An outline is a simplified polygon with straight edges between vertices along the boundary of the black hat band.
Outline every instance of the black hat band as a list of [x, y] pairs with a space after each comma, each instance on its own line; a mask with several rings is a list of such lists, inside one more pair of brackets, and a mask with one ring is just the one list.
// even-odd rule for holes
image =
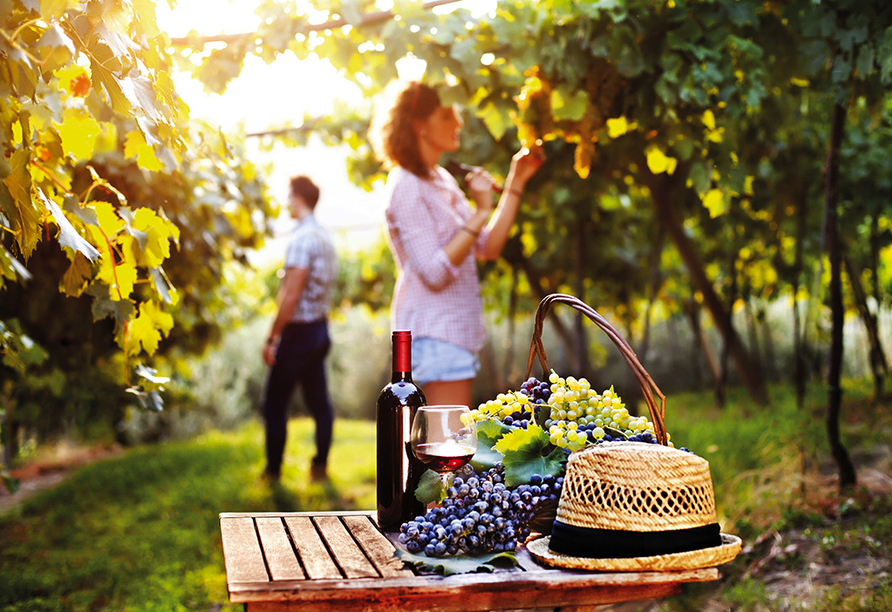
[[549, 547], [553, 552], [575, 557], [590, 558], [633, 558], [666, 555], [722, 546], [722, 539], [718, 522], [694, 528], [647, 532], [578, 527], [554, 520]]

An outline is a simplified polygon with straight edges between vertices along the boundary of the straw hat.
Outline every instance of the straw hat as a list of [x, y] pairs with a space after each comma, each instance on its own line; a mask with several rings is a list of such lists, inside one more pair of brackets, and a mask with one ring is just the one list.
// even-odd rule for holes
[[591, 446], [570, 455], [552, 533], [527, 543], [527, 548], [534, 559], [545, 565], [564, 568], [612, 571], [657, 571], [696, 569], [716, 566], [733, 560], [741, 549], [741, 538], [720, 533], [716, 518], [714, 495], [708, 462], [692, 453], [661, 445], [636, 442], [612, 442]]

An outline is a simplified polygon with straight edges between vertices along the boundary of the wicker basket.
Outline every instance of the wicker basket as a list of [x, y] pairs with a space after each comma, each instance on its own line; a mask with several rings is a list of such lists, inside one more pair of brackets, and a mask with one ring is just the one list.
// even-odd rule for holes
[[[549, 370], [541, 335], [546, 317], [553, 303], [562, 303], [567, 304], [583, 313], [599, 327], [617, 347], [639, 382], [651, 419], [654, 425], [655, 435], [660, 444], [667, 444], [665, 421], [665, 396], [639, 361], [633, 349], [623, 337], [597, 312], [576, 297], [564, 294], [550, 294], [541, 300], [536, 313], [535, 322], [525, 377], [529, 378], [533, 365], [534, 359], [538, 358], [543, 370], [543, 380], [547, 380]], [[654, 394], [661, 400], [658, 406]]]
[[[526, 546], [535, 560], [547, 565], [568, 568], [617, 571], [672, 570], [708, 567], [727, 562], [736, 556], [741, 546], [740, 538], [720, 533], [716, 518], [715, 500], [708, 462], [695, 454], [668, 447], [665, 423], [665, 397], [645, 370], [628, 344], [602, 316], [573, 296], [553, 293], [542, 300], [538, 309], [526, 375], [530, 374], [534, 356], [538, 357], [547, 376], [548, 369], [541, 337], [542, 326], [550, 305], [555, 302], [570, 304], [598, 325], [617, 346], [639, 381], [660, 445], [632, 442], [611, 442], [587, 447], [570, 455], [563, 486], [550, 535], [531, 541]], [[654, 394], [661, 400], [658, 406]]]

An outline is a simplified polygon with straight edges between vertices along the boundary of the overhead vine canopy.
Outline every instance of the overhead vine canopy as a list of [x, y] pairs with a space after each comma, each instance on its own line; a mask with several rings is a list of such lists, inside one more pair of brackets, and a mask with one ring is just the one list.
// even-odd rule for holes
[[[219, 281], [221, 263], [258, 244], [267, 229], [265, 217], [273, 212], [249, 163], [231, 157], [231, 146], [212, 132], [204, 137], [173, 88], [167, 36], [157, 27], [154, 1], [9, 0], [0, 4], [0, 209], [0, 289], [30, 281], [29, 264], [42, 243], [54, 243], [68, 260], [67, 269], [58, 281], [58, 292], [71, 297], [91, 296], [93, 319], [112, 318], [115, 322], [115, 340], [128, 358], [153, 354], [176, 320], [194, 328], [198, 324], [194, 303], [214, 301], [206, 292]], [[5, 363], [21, 370], [26, 364], [17, 357], [27, 348], [8, 334], [1, 346]], [[207, 266], [184, 268], [182, 258], [197, 256], [211, 241], [214, 254]], [[147, 368], [139, 368], [146, 389], [157, 383]], [[3, 310], [8, 314], [15, 305], [5, 302]], [[134, 361], [125, 370], [134, 371]]]

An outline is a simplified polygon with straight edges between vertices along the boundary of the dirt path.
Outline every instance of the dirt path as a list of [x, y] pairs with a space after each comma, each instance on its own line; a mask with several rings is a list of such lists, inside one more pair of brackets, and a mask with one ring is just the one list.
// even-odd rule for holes
[[18, 490], [14, 493], [10, 493], [0, 484], [0, 515], [3, 515], [33, 495], [57, 485], [78, 468], [94, 461], [121, 454], [123, 450], [119, 445], [79, 447], [62, 444], [27, 464], [10, 471], [10, 475], [19, 480]]

